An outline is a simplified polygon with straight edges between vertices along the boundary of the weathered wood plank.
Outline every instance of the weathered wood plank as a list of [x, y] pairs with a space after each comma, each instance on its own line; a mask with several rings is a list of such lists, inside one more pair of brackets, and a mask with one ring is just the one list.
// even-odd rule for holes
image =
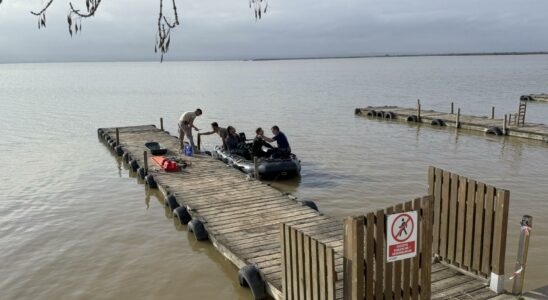
[[485, 215], [484, 230], [483, 234], [484, 238], [483, 241], [482, 258], [482, 262], [481, 271], [485, 274], [490, 274], [491, 270], [491, 248], [493, 236], [494, 214], [494, 207], [495, 187], [487, 185], [487, 190], [485, 202]]
[[483, 246], [483, 224], [484, 210], [485, 188], [485, 184], [478, 182], [476, 196], [475, 217], [474, 244], [473, 248], [472, 269], [475, 271], [480, 271], [481, 267], [481, 263]]

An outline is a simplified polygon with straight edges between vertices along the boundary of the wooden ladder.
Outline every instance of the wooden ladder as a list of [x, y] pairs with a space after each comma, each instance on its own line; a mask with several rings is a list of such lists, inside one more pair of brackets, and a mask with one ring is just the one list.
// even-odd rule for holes
[[520, 101], [518, 112], [517, 122], [517, 126], [524, 126], [525, 120], [526, 111], [527, 103], [523, 101]]

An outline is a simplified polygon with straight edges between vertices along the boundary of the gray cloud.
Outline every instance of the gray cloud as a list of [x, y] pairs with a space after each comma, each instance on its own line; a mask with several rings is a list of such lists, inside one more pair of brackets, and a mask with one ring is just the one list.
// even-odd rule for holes
[[[171, 47], [166, 59], [237, 59], [308, 56], [335, 56], [395, 53], [483, 52], [502, 51], [548, 51], [548, 23], [544, 20], [548, 9], [548, 1], [540, 0], [513, 1], [507, 0], [462, 1], [432, 0], [413, 1], [393, 0], [269, 0], [269, 11], [261, 21], [256, 22], [246, 0], [234, 0], [182, 1], [178, 0], [182, 25], [173, 35]], [[35, 18], [28, 10], [40, 8], [41, 1], [4, 0], [0, 7], [0, 62], [35, 61], [158, 60], [153, 51], [158, 5], [157, 1], [120, 1], [104, 0], [97, 16], [83, 22], [83, 32], [72, 38], [68, 35], [66, 21], [68, 1], [56, 0], [49, 11], [47, 28], [38, 31]]]

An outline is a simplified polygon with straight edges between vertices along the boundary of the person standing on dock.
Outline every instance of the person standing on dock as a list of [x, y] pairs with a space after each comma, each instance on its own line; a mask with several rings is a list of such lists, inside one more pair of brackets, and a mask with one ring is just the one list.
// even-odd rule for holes
[[284, 157], [288, 157], [291, 153], [291, 149], [287, 138], [285, 134], [279, 130], [279, 126], [275, 125], [271, 128], [271, 130], [274, 136], [273, 138], [265, 137], [267, 136], [262, 135], [262, 138], [266, 141], [271, 143], [275, 141], [277, 142], [278, 147], [274, 149], [272, 156], [273, 158]]
[[192, 131], [193, 127], [196, 131], [200, 130], [194, 125], [194, 121], [196, 117], [202, 115], [202, 110], [199, 108], [192, 112], [185, 112], [180, 116], [178, 125], [179, 129], [179, 136], [180, 140], [181, 150], [184, 150], [184, 135], [188, 138], [193, 151], [197, 150], [193, 139]]
[[223, 149], [226, 149], [226, 144], [225, 140], [228, 136], [228, 130], [225, 128], [219, 127], [219, 126], [217, 122], [213, 122], [212, 124], [211, 122], [212, 129], [213, 130], [208, 132], [202, 133], [198, 133], [198, 136], [203, 135], [210, 135], [216, 133], [221, 137]]

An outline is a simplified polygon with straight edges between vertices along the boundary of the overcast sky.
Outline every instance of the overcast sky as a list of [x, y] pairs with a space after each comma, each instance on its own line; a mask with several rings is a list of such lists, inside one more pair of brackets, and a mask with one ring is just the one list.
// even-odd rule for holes
[[[246, 0], [177, 0], [182, 25], [173, 34], [167, 60], [196, 59], [241, 59], [285, 57], [347, 56], [391, 53], [499, 52], [510, 51], [548, 51], [548, 0], [298, 0], [270, 0], [268, 13], [257, 23]], [[153, 51], [159, 0], [103, 0], [96, 17], [84, 20], [82, 33], [72, 39], [68, 34], [66, 16], [68, 9], [68, 0], [55, 0], [47, 15], [47, 29], [37, 30], [37, 18], [28, 13], [32, 9], [40, 9], [42, 0], [4, 0], [0, 7], [0, 62], [126, 60], [158, 60]], [[75, 4], [86, 5], [84, 0], [74, 0]]]

